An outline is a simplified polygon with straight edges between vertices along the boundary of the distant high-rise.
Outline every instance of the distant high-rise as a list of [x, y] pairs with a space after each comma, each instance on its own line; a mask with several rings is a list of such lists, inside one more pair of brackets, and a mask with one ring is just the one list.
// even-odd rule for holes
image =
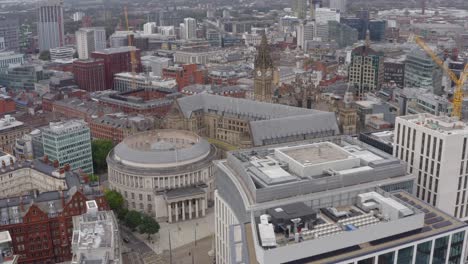
[[196, 24], [196, 20], [193, 18], [185, 18], [184, 21], [185, 34], [184, 38], [187, 39], [195, 39], [197, 38], [196, 31], [197, 26]]
[[296, 17], [302, 19], [306, 18], [307, 12], [307, 0], [294, 0], [293, 3], [293, 11]]
[[387, 22], [384, 20], [370, 20], [368, 25], [370, 34], [370, 39], [373, 41], [384, 41], [385, 39], [386, 34]]
[[315, 23], [311, 21], [305, 24], [301, 23], [297, 26], [297, 32], [296, 30], [297, 38], [297, 44], [301, 49], [306, 50], [307, 48], [307, 41], [309, 41], [313, 40], [315, 33]]
[[7, 18], [3, 18], [5, 19], [0, 18], [0, 50], [7, 50], [18, 51], [19, 49], [19, 24], [17, 19]]
[[99, 51], [107, 48], [106, 31], [104, 27], [92, 27], [91, 30], [92, 28], [94, 32], [95, 50], [98, 51]]
[[78, 55], [79, 59], [87, 59], [91, 56], [90, 55], [95, 49], [94, 31], [91, 29], [87, 28], [83, 28], [76, 31], [76, 43]]
[[315, 19], [316, 23], [321, 24], [327, 24], [329, 20], [330, 21], [335, 21], [339, 22], [340, 20], [340, 11], [336, 9], [328, 8], [317, 8], [315, 11]]
[[63, 6], [63, 0], [48, 0], [39, 5], [37, 10], [38, 14], [38, 23], [37, 21], [38, 33], [39, 49], [42, 51], [46, 50], [50, 50], [52, 48], [60, 47], [64, 45], [64, 29]]
[[432, 89], [432, 92], [439, 95], [443, 94], [442, 87], [442, 71], [428, 55], [422, 50], [418, 48], [415, 48], [407, 55], [405, 64], [404, 83], [404, 87], [423, 87]]
[[143, 25], [143, 28], [144, 34], [151, 34], [156, 33], [156, 29], [157, 27], [156, 22], [148, 22]]
[[346, 7], [347, 5], [347, 0], [330, 0], [330, 8], [333, 8], [338, 10], [342, 13], [346, 13], [347, 9]]

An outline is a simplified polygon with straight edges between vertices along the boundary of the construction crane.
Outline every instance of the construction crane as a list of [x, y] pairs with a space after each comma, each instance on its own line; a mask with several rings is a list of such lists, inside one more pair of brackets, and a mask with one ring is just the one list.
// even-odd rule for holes
[[462, 117], [462, 107], [464, 95], [463, 86], [467, 78], [468, 74], [468, 62], [465, 66], [463, 72], [461, 72], [459, 77], [446, 65], [442, 59], [440, 59], [424, 41], [420, 36], [411, 35], [408, 41], [414, 40], [432, 59], [450, 78], [455, 84], [455, 89], [453, 97], [453, 104], [452, 117], [457, 117], [460, 121]]
[[[131, 65], [131, 71], [132, 77], [131, 86], [132, 90], [136, 90], [136, 77], [135, 79], [136, 73], [137, 64], [136, 53], [136, 49], [133, 45], [133, 41], [132, 34], [128, 34], [128, 45], [130, 49]], [[127, 7], [124, 7], [124, 13], [126, 25], [126, 30], [130, 32], [129, 25]]]

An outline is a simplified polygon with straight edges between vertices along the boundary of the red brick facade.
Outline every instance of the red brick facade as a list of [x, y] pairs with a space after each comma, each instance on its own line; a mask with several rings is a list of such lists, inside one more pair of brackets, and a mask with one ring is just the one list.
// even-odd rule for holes
[[73, 71], [76, 82], [79, 88], [85, 90], [89, 92], [101, 91], [106, 89], [105, 69], [104, 60], [78, 60], [73, 63]]
[[0, 96], [0, 115], [1, 115], [14, 112], [16, 111], [16, 105], [13, 99], [9, 98], [1, 98]]
[[164, 78], [172, 78], [176, 80], [178, 86], [178, 90], [181, 91], [185, 87], [192, 84], [206, 84], [206, 69], [199, 69], [197, 64], [187, 64], [180, 67], [173, 67], [163, 68], [162, 74]]

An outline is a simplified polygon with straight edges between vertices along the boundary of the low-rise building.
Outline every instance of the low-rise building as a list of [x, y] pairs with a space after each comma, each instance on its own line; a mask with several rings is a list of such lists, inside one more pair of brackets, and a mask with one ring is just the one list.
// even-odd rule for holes
[[24, 135], [29, 132], [29, 128], [25, 126], [23, 122], [18, 121], [13, 117], [9, 115], [5, 115], [4, 117], [0, 119], [0, 148], [5, 151], [12, 152], [15, 143], [17, 139], [20, 139]]
[[141, 89], [157, 89], [161, 87], [164, 88], [177, 90], [177, 83], [176, 79], [172, 79], [168, 78], [164, 79], [160, 77], [150, 74], [151, 75], [141, 74], [133, 74], [129, 72], [123, 72], [114, 75], [114, 90], [120, 92], [128, 92]]
[[4, 231], [0, 232], [0, 263], [7, 264], [17, 264], [18, 262], [19, 256], [14, 254], [13, 247], [13, 242], [10, 233], [7, 231]]
[[93, 263], [100, 264], [118, 264], [122, 263], [121, 249], [121, 245], [117, 219], [112, 211], [100, 211], [96, 201], [92, 200], [90, 201], [86, 201], [86, 213], [79, 216], [73, 216], [73, 226], [72, 249], [73, 256], [71, 262], [73, 264]]
[[128, 136], [141, 132], [154, 129], [159, 125], [155, 119], [151, 117], [147, 116], [129, 116], [122, 114], [109, 114], [102, 117], [92, 119], [88, 121], [91, 132], [92, 138], [99, 139], [107, 139], [113, 141], [114, 143], [118, 143]]

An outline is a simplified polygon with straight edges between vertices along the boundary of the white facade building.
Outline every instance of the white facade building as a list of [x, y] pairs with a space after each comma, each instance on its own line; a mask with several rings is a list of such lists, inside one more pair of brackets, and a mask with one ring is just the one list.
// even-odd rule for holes
[[174, 54], [174, 62], [176, 63], [191, 64], [207, 64], [209, 60], [209, 59], [213, 58], [219, 54], [219, 51], [214, 50], [212, 51], [199, 51], [201, 52], [195, 51], [176, 51]]
[[103, 50], [107, 48], [106, 33], [105, 27], [92, 27], [92, 28], [94, 32], [95, 50], [98, 51], [99, 51]]
[[305, 24], [300, 23], [297, 27], [296, 35], [297, 37], [297, 45], [301, 47], [303, 50], [306, 49], [307, 45], [307, 41], [309, 41], [314, 40], [316, 27], [314, 22], [309, 21]]
[[80, 11], [78, 12], [73, 13], [72, 17], [74, 22], [77, 22], [82, 20], [85, 15], [85, 13]]
[[82, 28], [75, 32], [77, 50], [79, 59], [89, 59], [92, 52], [96, 51], [95, 50], [94, 30], [86, 28]]
[[161, 26], [157, 28], [159, 29], [158, 30], [161, 35], [166, 36], [173, 36], [175, 35], [175, 31], [174, 26]]
[[468, 220], [468, 197], [466, 193], [468, 189], [468, 150], [467, 146], [468, 134], [468, 127], [465, 123], [446, 117], [440, 117], [429, 114], [420, 114], [397, 117], [395, 127], [394, 156], [407, 163], [407, 171], [417, 177], [416, 184], [416, 193], [417, 197], [447, 213], [463, 220]]
[[156, 29], [157, 27], [156, 22], [148, 22], [143, 25], [143, 30], [144, 34], [148, 34], [148, 35], [156, 33]]
[[184, 39], [195, 39], [197, 38], [196, 34], [197, 24], [195, 19], [193, 18], [185, 18], [184, 21]]
[[340, 11], [340, 13], [346, 13], [347, 11], [347, 0], [330, 0], [330, 8], [332, 9], [336, 9]]
[[55, 48], [51, 48], [50, 51], [50, 57], [51, 61], [57, 61], [55, 62], [66, 61], [71, 61], [73, 60], [73, 56], [75, 52], [75, 49], [71, 47], [59, 47]]
[[340, 22], [340, 11], [336, 9], [332, 8], [317, 8], [315, 12], [316, 12], [315, 15], [316, 23], [319, 24], [327, 24], [329, 20], [330, 21], [335, 21]]
[[215, 197], [215, 245], [216, 263], [223, 264], [255, 263], [264, 264], [295, 263], [326, 263], [349, 264], [392, 263], [463, 263], [465, 252], [468, 225], [418, 199], [411, 194], [414, 176], [405, 172], [405, 163], [389, 155], [357, 141], [341, 138], [336, 144], [329, 142], [315, 143], [309, 142], [296, 142], [275, 147], [259, 148], [230, 152], [226, 160], [214, 162], [218, 169]]
[[0, 69], [4, 69], [9, 67], [11, 65], [19, 65], [23, 64], [24, 60], [24, 56], [23, 54], [19, 54], [12, 51], [10, 52], [0, 52]]

